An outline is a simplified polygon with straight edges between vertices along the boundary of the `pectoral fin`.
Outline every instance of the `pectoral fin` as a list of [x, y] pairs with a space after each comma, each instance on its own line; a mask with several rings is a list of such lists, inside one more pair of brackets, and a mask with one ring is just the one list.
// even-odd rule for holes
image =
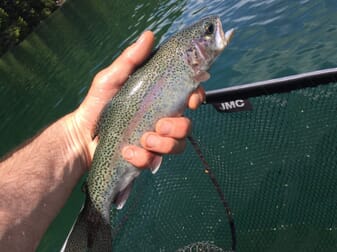
[[204, 71], [201, 71], [192, 78], [197, 82], [202, 82], [206, 81], [210, 78], [210, 74], [208, 72]]
[[152, 160], [150, 167], [149, 167], [152, 173], [153, 174], [157, 173], [161, 165], [163, 159], [162, 156], [157, 156], [159, 155], [155, 156], [154, 160]]
[[131, 192], [133, 184], [133, 180], [131, 183], [127, 185], [125, 189], [119, 192], [114, 201], [114, 205], [115, 204], [117, 209], [119, 210], [123, 208]]

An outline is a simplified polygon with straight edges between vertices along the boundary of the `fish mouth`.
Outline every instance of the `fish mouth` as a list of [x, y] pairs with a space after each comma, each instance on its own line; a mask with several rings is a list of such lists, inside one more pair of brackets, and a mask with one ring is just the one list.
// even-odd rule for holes
[[220, 52], [228, 45], [234, 34], [234, 30], [233, 28], [229, 30], [224, 33], [222, 26], [222, 24], [220, 20], [217, 20], [216, 24], [217, 32], [215, 38], [216, 46], [219, 52]]
[[227, 31], [226, 32], [224, 35], [226, 44], [228, 44], [232, 38], [234, 34], [234, 29], [233, 28]]

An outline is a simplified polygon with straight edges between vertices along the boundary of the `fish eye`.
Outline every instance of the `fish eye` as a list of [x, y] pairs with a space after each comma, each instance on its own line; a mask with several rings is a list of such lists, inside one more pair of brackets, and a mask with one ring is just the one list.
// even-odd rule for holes
[[206, 30], [206, 35], [210, 35], [213, 34], [214, 30], [214, 24], [210, 23], [212, 24], [207, 24], [205, 28]]

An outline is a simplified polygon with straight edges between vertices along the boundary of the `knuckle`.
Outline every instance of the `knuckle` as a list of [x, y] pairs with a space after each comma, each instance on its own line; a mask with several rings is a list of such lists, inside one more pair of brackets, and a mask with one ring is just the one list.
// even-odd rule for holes
[[105, 83], [106, 79], [106, 72], [104, 68], [103, 70], [97, 73], [94, 78], [93, 82], [97, 85], [99, 86]]

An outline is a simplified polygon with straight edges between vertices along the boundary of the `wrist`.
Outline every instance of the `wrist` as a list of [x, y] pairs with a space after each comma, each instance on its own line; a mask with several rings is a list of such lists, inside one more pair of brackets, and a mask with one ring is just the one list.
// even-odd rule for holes
[[65, 146], [64, 151], [64, 155], [66, 159], [70, 162], [74, 162], [78, 164], [78, 169], [81, 169], [82, 176], [89, 168], [92, 160], [89, 146], [92, 141], [89, 133], [81, 128], [76, 119], [75, 112], [72, 112], [61, 119], [61, 123], [62, 129], [65, 133], [64, 134], [64, 144]]

